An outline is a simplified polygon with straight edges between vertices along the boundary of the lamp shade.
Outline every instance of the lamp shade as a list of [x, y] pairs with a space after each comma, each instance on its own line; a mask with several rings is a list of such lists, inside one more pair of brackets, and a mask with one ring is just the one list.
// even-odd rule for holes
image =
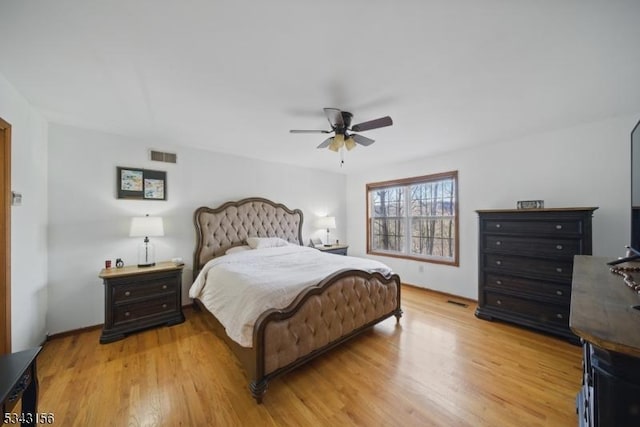
[[133, 217], [131, 223], [129, 237], [149, 237], [164, 236], [163, 221], [161, 217], [151, 217], [147, 215], [143, 217]]
[[336, 224], [335, 217], [331, 216], [325, 216], [327, 217], [322, 217], [317, 220], [316, 224], [318, 228], [329, 229], [334, 229], [336, 228]]

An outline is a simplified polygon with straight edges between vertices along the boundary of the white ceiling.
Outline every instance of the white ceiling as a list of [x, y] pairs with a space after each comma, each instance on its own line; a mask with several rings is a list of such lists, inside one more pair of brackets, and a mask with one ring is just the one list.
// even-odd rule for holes
[[[640, 111], [640, 0], [323, 0], [275, 0], [267, 1], [173, 0], [0, 0], [0, 73], [50, 121], [110, 132], [152, 141], [153, 148], [180, 144], [267, 160], [348, 173], [385, 162], [414, 158]], [[394, 126], [362, 133], [377, 143], [348, 152], [341, 170], [337, 153], [315, 148], [326, 136], [289, 134], [288, 129], [328, 129], [322, 107], [334, 107], [353, 112], [355, 124], [389, 114], [394, 119]]]

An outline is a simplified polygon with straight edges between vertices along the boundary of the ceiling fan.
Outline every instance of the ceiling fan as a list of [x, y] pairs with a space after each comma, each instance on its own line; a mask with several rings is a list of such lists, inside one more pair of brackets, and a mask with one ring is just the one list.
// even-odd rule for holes
[[332, 151], [337, 152], [343, 147], [350, 151], [358, 144], [365, 146], [369, 146], [375, 142], [374, 140], [352, 132], [361, 132], [393, 125], [392, 119], [388, 116], [383, 117], [353, 125], [351, 125], [353, 114], [349, 112], [340, 110], [335, 108], [324, 108], [325, 114], [331, 126], [331, 130], [290, 130], [290, 133], [323, 133], [328, 134], [334, 132], [335, 136], [329, 137], [316, 147], [319, 148], [328, 148]]

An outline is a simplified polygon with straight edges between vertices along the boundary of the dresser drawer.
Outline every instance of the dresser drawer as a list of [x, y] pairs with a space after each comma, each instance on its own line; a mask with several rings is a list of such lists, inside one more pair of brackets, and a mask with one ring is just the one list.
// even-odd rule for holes
[[495, 272], [507, 272], [516, 273], [517, 275], [530, 276], [554, 279], [563, 282], [570, 283], [572, 275], [573, 260], [553, 260], [517, 257], [497, 254], [484, 254], [481, 260], [483, 268]]
[[571, 257], [581, 252], [582, 242], [580, 239], [542, 238], [501, 236], [497, 235], [483, 235], [482, 240], [484, 250], [495, 252], [499, 252], [523, 255], [558, 257]]
[[499, 274], [485, 273], [484, 287], [488, 290], [500, 290], [512, 293], [521, 293], [553, 302], [562, 305], [569, 305], [571, 294], [571, 286], [568, 284], [563, 284], [546, 281], [535, 280]]
[[483, 219], [480, 232], [513, 234], [534, 235], [564, 236], [569, 235], [579, 235], [583, 233], [583, 221], [579, 219], [567, 219], [523, 220], [499, 218], [497, 219]]
[[177, 310], [177, 302], [174, 295], [141, 301], [129, 304], [125, 304], [115, 307], [113, 317], [114, 325], [138, 320], [157, 315], [173, 312]]
[[569, 305], [559, 305], [547, 303], [542, 303], [528, 299], [498, 293], [489, 291], [485, 291], [485, 302], [487, 306], [497, 310], [503, 310], [507, 312], [517, 312], [519, 316], [525, 316], [539, 323], [544, 323], [568, 326], [569, 318]]
[[141, 298], [146, 298], [150, 296], [156, 296], [165, 293], [175, 293], [179, 282], [177, 281], [175, 276], [170, 276], [166, 277], [162, 277], [151, 280], [116, 285], [112, 287], [113, 297], [113, 301], [115, 304], [126, 303]]

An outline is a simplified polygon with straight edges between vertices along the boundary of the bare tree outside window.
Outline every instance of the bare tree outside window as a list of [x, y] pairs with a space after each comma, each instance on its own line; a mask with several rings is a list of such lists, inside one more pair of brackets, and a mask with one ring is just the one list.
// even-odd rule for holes
[[454, 265], [458, 265], [457, 171], [439, 174], [371, 184], [367, 184], [368, 212], [367, 253], [393, 256]]

